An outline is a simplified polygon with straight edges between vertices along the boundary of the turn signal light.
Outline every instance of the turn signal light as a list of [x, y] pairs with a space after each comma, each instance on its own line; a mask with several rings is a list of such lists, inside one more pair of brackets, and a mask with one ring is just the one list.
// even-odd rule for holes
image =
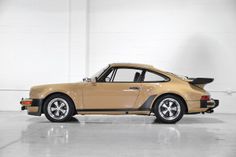
[[25, 106], [30, 106], [32, 103], [32, 101], [21, 101], [21, 104]]

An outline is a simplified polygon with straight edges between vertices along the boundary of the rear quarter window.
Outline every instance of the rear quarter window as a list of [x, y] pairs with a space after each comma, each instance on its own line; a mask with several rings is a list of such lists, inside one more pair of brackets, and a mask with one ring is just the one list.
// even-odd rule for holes
[[153, 72], [147, 71], [146, 70], [145, 76], [143, 82], [166, 82], [168, 79], [163, 76], [160, 75]]

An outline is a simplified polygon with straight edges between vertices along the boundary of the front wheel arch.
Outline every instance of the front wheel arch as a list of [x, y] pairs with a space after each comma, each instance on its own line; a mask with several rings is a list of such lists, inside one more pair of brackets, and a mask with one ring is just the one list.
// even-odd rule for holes
[[[42, 106], [43, 104], [44, 106], [44, 103], [47, 99], [53, 95], [54, 95], [58, 94], [63, 95], [69, 98], [73, 104], [74, 108], [74, 115], [77, 114], [77, 113], [74, 101], [73, 100], [70, 96], [62, 92], [53, 92], [55, 93], [51, 93], [46, 96], [43, 100]], [[41, 113], [44, 113], [43, 109], [43, 105], [41, 108], [41, 111], [42, 109]]]
[[177, 97], [181, 99], [184, 103], [185, 107], [185, 113], [188, 113], [188, 107], [186, 102], [184, 98], [181, 96], [177, 94], [171, 93], [165, 93], [160, 95], [153, 101], [151, 111], [153, 112], [154, 111], [154, 107], [158, 99], [159, 99], [164, 96], [168, 95], [172, 95]]

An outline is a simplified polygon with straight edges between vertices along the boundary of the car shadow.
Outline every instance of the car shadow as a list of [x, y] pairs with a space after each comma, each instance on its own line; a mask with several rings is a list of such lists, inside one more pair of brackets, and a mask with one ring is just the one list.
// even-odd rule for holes
[[[191, 117], [187, 118], [185, 118], [176, 123], [172, 123], [175, 124], [179, 124], [177, 125], [182, 124], [213, 124], [220, 123], [224, 123], [224, 121], [214, 118], [209, 118], [199, 119]], [[165, 125], [166, 124], [162, 122], [161, 123], [159, 119], [155, 119], [153, 122], [153, 124], [161, 124]]]
[[[114, 124], [159, 124], [166, 125], [166, 124], [161, 122], [153, 116], [134, 116], [136, 115], [117, 116], [103, 115], [105, 116], [99, 115], [92, 115], [94, 116], [88, 115], [84, 116], [80, 115], [79, 116], [75, 116], [70, 119], [69, 121], [65, 122], [62, 123], [67, 124]], [[185, 115], [180, 121], [172, 125], [179, 124], [177, 125], [186, 124], [212, 124], [223, 123], [225, 122], [215, 117], [194, 116], [190, 115]], [[35, 123], [53, 123], [44, 118], [42, 121], [42, 117], [38, 117], [36, 118], [32, 118], [28, 120]], [[60, 124], [62, 122], [52, 122], [54, 123], [58, 123]]]
[[73, 117], [66, 123], [80, 123], [79, 119], [78, 119], [74, 117]]

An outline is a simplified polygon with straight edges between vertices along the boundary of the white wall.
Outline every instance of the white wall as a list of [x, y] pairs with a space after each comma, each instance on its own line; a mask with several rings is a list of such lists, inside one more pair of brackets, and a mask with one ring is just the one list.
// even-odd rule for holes
[[235, 71], [236, 63], [236, 1], [230, 0], [137, 0], [91, 0], [89, 13], [90, 17], [90, 72], [93, 73], [106, 64], [112, 62], [135, 62], [151, 64], [159, 68], [179, 74], [195, 77], [203, 76], [204, 77], [215, 77], [215, 82], [207, 86], [207, 89], [211, 91], [213, 97], [219, 98], [221, 102], [221, 107], [215, 111], [219, 112], [236, 113], [236, 93], [229, 95], [223, 91], [236, 91], [236, 75]]
[[220, 99], [222, 103], [220, 108], [216, 112], [236, 113], [236, 106], [234, 102], [236, 99], [236, 94], [226, 94], [225, 91], [236, 91], [236, 75], [233, 68], [236, 67], [236, 37], [236, 1], [232, 0], [115, 0], [30, 0], [26, 1], [14, 0], [0, 0], [0, 99], [3, 103], [0, 106], [0, 110], [15, 110], [19, 108], [19, 98], [27, 96], [28, 92], [23, 90], [28, 90], [31, 86], [36, 84], [79, 81], [87, 74], [92, 74], [109, 63], [114, 62], [135, 62], [151, 64], [161, 69], [167, 70], [176, 73], [196, 77], [198, 76], [215, 77], [215, 82], [206, 87], [211, 91], [213, 96]]
[[15, 110], [20, 108], [19, 101], [21, 97], [27, 97], [29, 88], [33, 85], [48, 83], [54, 83], [74, 81], [80, 81], [85, 72], [86, 40], [84, 40], [86, 37], [86, 0], [35, 0], [22, 1], [20, 0], [1, 0], [0, 3], [0, 65], [0, 99], [1, 101], [0, 110]]

